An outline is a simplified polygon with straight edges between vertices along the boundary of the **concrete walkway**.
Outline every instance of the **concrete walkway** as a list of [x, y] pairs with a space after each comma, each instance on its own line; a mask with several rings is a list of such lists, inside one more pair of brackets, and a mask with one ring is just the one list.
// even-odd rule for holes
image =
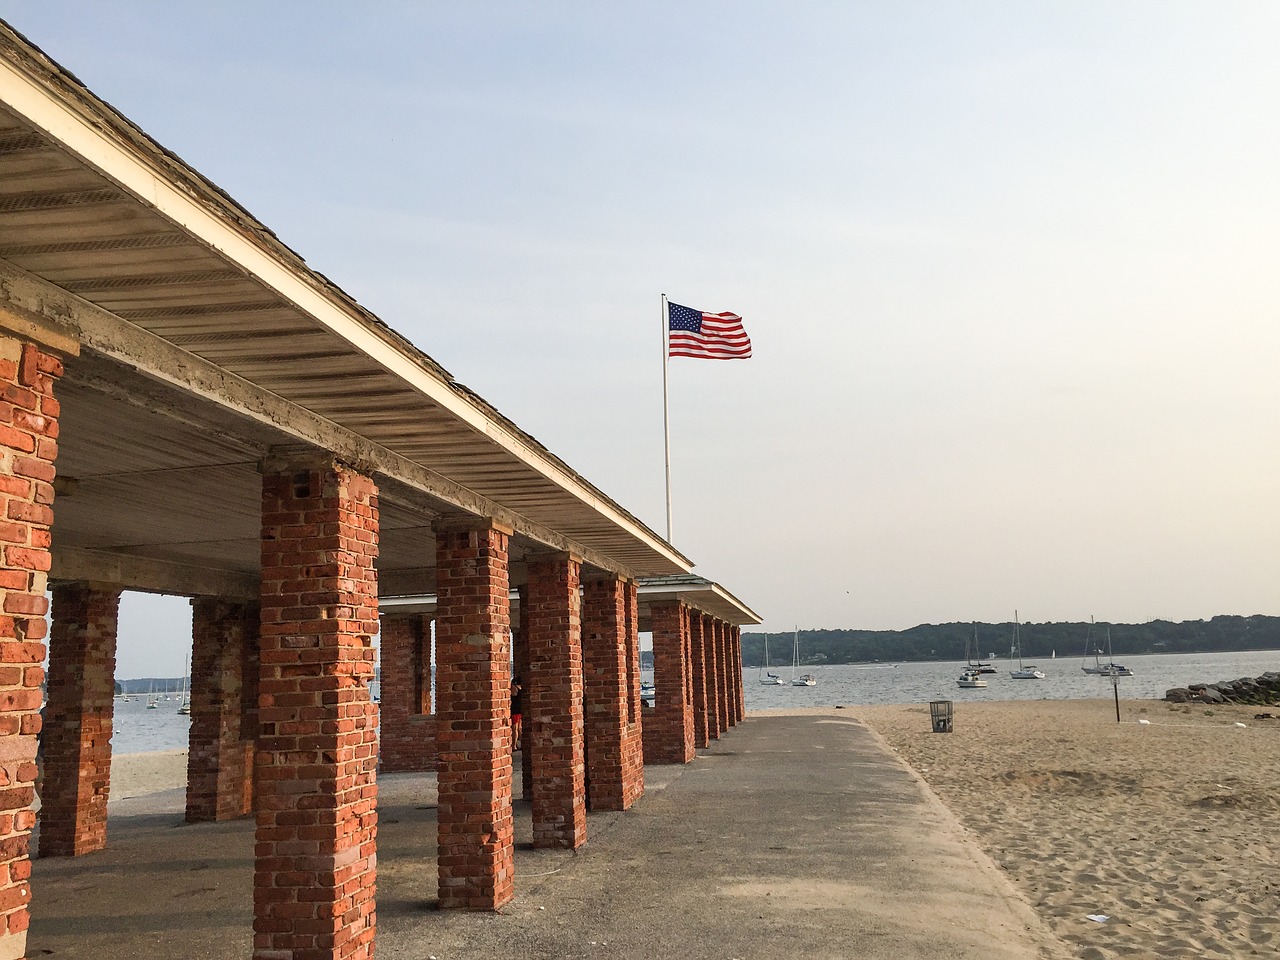
[[[832, 958], [1049, 960], [1069, 955], [937, 801], [870, 729], [834, 711], [824, 715], [749, 718], [688, 766], [646, 768], [647, 795], [626, 814], [591, 814], [588, 844], [576, 853], [531, 850], [528, 805], [517, 804], [517, 898], [498, 915], [443, 913], [434, 908], [434, 778], [399, 775], [380, 780], [378, 955], [389, 960], [488, 960], [492, 958]], [[86, 958], [250, 957], [252, 823], [181, 825], [181, 791], [113, 803], [108, 850], [77, 860], [36, 861], [29, 957]]]

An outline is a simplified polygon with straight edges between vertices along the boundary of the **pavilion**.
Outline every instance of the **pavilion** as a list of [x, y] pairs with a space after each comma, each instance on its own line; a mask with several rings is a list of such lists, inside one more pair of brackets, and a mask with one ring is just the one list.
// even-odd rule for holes
[[[375, 936], [376, 770], [435, 769], [439, 787], [438, 896], [441, 907], [494, 910], [513, 897], [510, 688], [513, 665], [526, 691], [523, 761], [537, 845], [574, 849], [586, 841], [589, 809], [626, 810], [644, 794], [644, 763], [684, 763], [744, 717], [739, 628], [760, 618], [720, 586], [692, 574], [690, 560], [304, 261], [218, 187], [159, 145], [7, 25], [0, 21], [0, 599], [0, 960], [25, 957], [32, 856], [85, 856], [106, 845], [118, 598], [124, 589], [190, 597], [193, 605], [191, 739], [186, 818], [193, 822], [255, 816], [254, 956], [266, 960], [369, 957]], [[658, 698], [653, 710], [640, 707], [639, 632], [652, 631]], [[31, 851], [38, 737], [43, 761], [37, 851]], [[378, 655], [381, 646], [382, 718], [368, 691]], [[50, 656], [42, 725], [46, 629]]]

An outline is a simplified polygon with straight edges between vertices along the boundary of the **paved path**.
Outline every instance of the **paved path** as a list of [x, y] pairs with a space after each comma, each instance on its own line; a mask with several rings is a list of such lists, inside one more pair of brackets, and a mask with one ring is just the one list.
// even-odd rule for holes
[[[1053, 960], [1069, 955], [927, 790], [870, 729], [834, 711], [826, 715], [750, 718], [685, 767], [648, 767], [646, 796], [626, 814], [590, 814], [588, 844], [576, 853], [531, 850], [528, 805], [517, 804], [517, 898], [498, 915], [442, 913], [434, 907], [434, 778], [386, 776], [380, 786], [378, 956], [387, 960], [489, 960], [493, 958], [810, 958]], [[173, 956], [246, 959], [249, 955], [252, 825], [246, 822], [185, 827], [173, 795], [114, 804], [108, 851], [75, 861], [37, 861], [29, 956], [68, 959], [124, 956], [172, 960]], [[150, 812], [166, 802], [175, 812]]]

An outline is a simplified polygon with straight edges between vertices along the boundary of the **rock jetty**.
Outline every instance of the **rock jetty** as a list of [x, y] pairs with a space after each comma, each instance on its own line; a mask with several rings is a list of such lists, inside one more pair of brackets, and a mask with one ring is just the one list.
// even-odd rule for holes
[[1183, 688], [1174, 688], [1167, 691], [1164, 700], [1176, 703], [1223, 703], [1257, 705], [1280, 705], [1280, 672], [1270, 671], [1256, 678], [1245, 678], [1208, 684], [1195, 683]]

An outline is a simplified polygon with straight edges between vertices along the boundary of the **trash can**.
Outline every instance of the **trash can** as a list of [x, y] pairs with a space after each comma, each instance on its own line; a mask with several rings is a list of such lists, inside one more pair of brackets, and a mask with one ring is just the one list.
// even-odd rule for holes
[[930, 701], [930, 710], [933, 733], [952, 733], [952, 718], [953, 704], [951, 700]]

